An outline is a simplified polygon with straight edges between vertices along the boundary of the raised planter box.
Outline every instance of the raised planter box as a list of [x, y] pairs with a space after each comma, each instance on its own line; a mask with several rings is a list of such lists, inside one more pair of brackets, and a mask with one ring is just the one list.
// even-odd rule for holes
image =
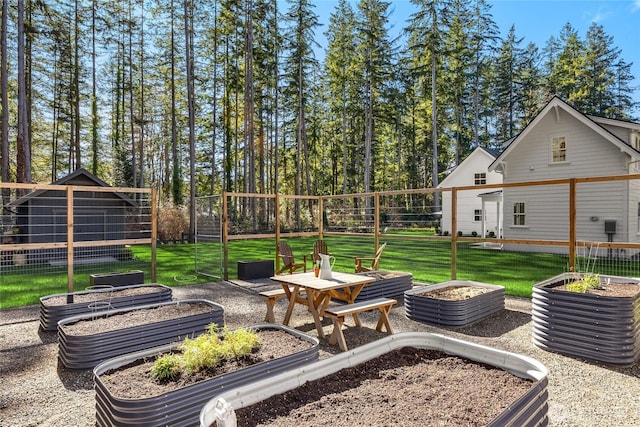
[[[432, 285], [417, 286], [405, 292], [404, 297], [405, 314], [409, 319], [433, 325], [452, 327], [461, 327], [476, 322], [504, 309], [504, 287], [495, 285], [471, 281], [454, 280]], [[436, 296], [429, 296], [430, 293], [434, 295], [450, 288], [477, 290], [477, 295], [463, 299], [443, 299]]]
[[40, 327], [46, 331], [56, 331], [58, 322], [65, 318], [86, 313], [95, 313], [107, 309], [114, 309], [170, 301], [172, 297], [172, 291], [169, 287], [159, 284], [128, 285], [116, 288], [107, 287], [70, 293], [55, 294], [46, 296], [40, 298]]
[[127, 272], [119, 272], [99, 274], [90, 274], [90, 286], [108, 285], [116, 287], [139, 284], [144, 284], [144, 272], [139, 270], [134, 270]]
[[532, 303], [532, 340], [537, 347], [554, 352], [617, 365], [632, 365], [640, 357], [640, 279], [614, 276], [599, 275], [602, 281], [613, 283], [632, 283], [638, 285], [638, 293], [632, 297], [621, 297], [572, 292], [556, 289], [564, 284], [576, 280], [576, 273], [565, 273], [534, 285]]
[[319, 343], [318, 339], [282, 325], [262, 324], [251, 327], [255, 330], [269, 329], [283, 331], [311, 344], [310, 348], [285, 357], [257, 364], [225, 375], [212, 378], [159, 396], [142, 399], [126, 399], [113, 396], [101, 380], [100, 375], [104, 373], [143, 358], [151, 357], [177, 350], [174, 344], [129, 354], [103, 362], [94, 369], [96, 401], [96, 425], [101, 426], [157, 426], [161, 425], [182, 426], [197, 426], [199, 413], [203, 406], [210, 398], [228, 389], [269, 378], [283, 372], [293, 370], [318, 360], [319, 354]]
[[[547, 385], [547, 369], [539, 362], [528, 357], [448, 337], [443, 335], [423, 332], [409, 332], [395, 334], [302, 368], [293, 369], [267, 380], [260, 380], [226, 390], [207, 402], [200, 413], [200, 426], [207, 427], [214, 425], [221, 427], [236, 426], [235, 410], [246, 407], [293, 389], [309, 381], [320, 379], [344, 369], [361, 364], [393, 350], [405, 347], [423, 348], [437, 350], [483, 363], [505, 370], [516, 376], [533, 380], [532, 385], [528, 392], [514, 402], [504, 402], [505, 410], [490, 423], [489, 427], [506, 426], [515, 426], [522, 427], [547, 425], [548, 398]], [[330, 425], [332, 420], [318, 420], [318, 424]], [[415, 402], [417, 411], [423, 402]], [[389, 425], [394, 425], [393, 420], [389, 419]]]
[[403, 295], [404, 292], [412, 287], [412, 273], [380, 270], [379, 270], [357, 273], [357, 274], [375, 278], [376, 281], [365, 286], [356, 299], [355, 302], [363, 301], [382, 297], [391, 298]]
[[[188, 336], [196, 336], [204, 332], [207, 325], [214, 323], [220, 326], [224, 326], [224, 310], [222, 306], [207, 300], [197, 299], [183, 300], [166, 302], [106, 311], [99, 314], [85, 314], [71, 317], [61, 320], [58, 325], [59, 341], [59, 358], [65, 367], [72, 369], [91, 369], [103, 361], [120, 355], [179, 341]], [[174, 306], [178, 309], [181, 304], [202, 304], [209, 307], [209, 311], [203, 313], [185, 316], [170, 320], [152, 322], [142, 325], [125, 328], [114, 331], [102, 332], [98, 330], [90, 335], [75, 335], [68, 332], [66, 326], [82, 321], [90, 321], [94, 319], [120, 315], [134, 311], [150, 311], [163, 306]]]

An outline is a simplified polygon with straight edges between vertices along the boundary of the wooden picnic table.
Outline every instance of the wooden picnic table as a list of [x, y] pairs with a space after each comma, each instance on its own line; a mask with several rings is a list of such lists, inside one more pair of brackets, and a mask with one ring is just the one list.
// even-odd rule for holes
[[[375, 281], [375, 277], [332, 271], [332, 279], [318, 279], [313, 272], [285, 275], [278, 275], [270, 278], [282, 285], [289, 302], [283, 324], [287, 326], [296, 303], [307, 305], [314, 319], [319, 338], [323, 338], [324, 334], [320, 317], [324, 315], [324, 311], [332, 298], [343, 300], [349, 304], [353, 303], [364, 286]], [[357, 326], [361, 326], [357, 313], [353, 313], [353, 318]], [[301, 289], [306, 293], [306, 298], [301, 297]]]

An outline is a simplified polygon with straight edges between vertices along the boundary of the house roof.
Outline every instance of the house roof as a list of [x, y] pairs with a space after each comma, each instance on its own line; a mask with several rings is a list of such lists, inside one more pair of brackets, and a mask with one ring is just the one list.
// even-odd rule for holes
[[[73, 172], [51, 183], [51, 185], [72, 185], [85, 186], [110, 187], [110, 185], [100, 179], [82, 167]], [[34, 198], [38, 197], [43, 194], [52, 190], [43, 189], [32, 191], [32, 192], [9, 203], [10, 206], [19, 206]], [[117, 192], [111, 193], [133, 206], [137, 204], [134, 201], [122, 193]]]
[[619, 138], [603, 126], [605, 124], [618, 126], [634, 130], [640, 131], [640, 124], [620, 120], [610, 119], [594, 116], [590, 116], [582, 113], [555, 95], [533, 120], [523, 129], [521, 133], [511, 140], [507, 142], [506, 147], [502, 152], [489, 167], [489, 171], [495, 171], [504, 161], [504, 160], [511, 152], [547, 114], [555, 110], [557, 115], [557, 109], [562, 109], [597, 133], [605, 139], [616, 146], [623, 152], [635, 158], [640, 158], [640, 152]]
[[448, 170], [449, 172], [448, 176], [442, 180], [438, 186], [439, 188], [443, 188], [450, 177], [454, 176], [459, 169], [466, 161], [472, 157], [480, 155], [487, 156], [492, 160], [496, 158], [500, 154], [495, 150], [480, 146], [478, 146], [461, 162], [459, 164]]

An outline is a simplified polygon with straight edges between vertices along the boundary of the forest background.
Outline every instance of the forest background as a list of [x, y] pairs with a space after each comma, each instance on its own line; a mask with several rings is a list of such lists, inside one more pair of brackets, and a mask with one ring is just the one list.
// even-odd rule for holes
[[435, 187], [446, 170], [456, 165], [477, 146], [499, 149], [520, 132], [554, 94], [584, 113], [633, 121], [638, 110], [631, 66], [602, 25], [593, 23], [582, 36], [568, 23], [542, 46], [523, 42], [513, 27], [502, 37], [486, 0], [411, 0], [415, 10], [402, 29], [390, 30], [389, 19], [393, 3], [378, 0], [338, 1], [323, 32], [326, 42], [321, 60], [317, 59], [319, 22], [313, 2], [302, 0], [57, 0], [3, 0], [0, 73], [2, 106], [1, 181], [49, 183], [81, 167], [118, 187], [156, 187], [163, 206], [192, 206], [195, 195], [219, 194], [223, 191], [317, 195]]

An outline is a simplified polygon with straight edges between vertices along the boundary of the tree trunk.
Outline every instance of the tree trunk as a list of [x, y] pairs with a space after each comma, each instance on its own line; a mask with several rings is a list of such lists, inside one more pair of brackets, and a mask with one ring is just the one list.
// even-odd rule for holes
[[18, 0], [18, 56], [17, 60], [18, 64], [18, 122], [17, 145], [16, 174], [17, 182], [27, 183], [31, 183], [31, 165], [30, 161], [31, 157], [28, 129], [27, 101], [26, 90], [25, 65], [25, 24], [24, 19], [25, 15], [24, 0]]
[[[1, 167], [1, 178], [2, 182], [9, 182], [9, 146], [8, 135], [9, 123], [8, 100], [8, 72], [7, 49], [8, 6], [9, 0], [2, 0], [2, 11], [0, 37], [0, 93], [2, 114], [0, 127], [1, 139], [1, 154], [2, 158]], [[3, 206], [7, 206], [9, 202], [9, 190], [4, 188], [2, 192], [3, 202]]]
[[195, 116], [194, 106], [193, 59], [193, 23], [192, 6], [188, 0], [184, 0], [185, 47], [186, 72], [187, 88], [187, 103], [189, 126], [189, 153], [190, 157], [189, 162], [190, 171], [189, 176], [190, 185], [189, 210], [190, 214], [189, 221], [189, 242], [192, 242], [195, 235], [195, 228], [196, 212], [195, 195], [196, 191], [195, 182], [196, 179], [195, 174]]

